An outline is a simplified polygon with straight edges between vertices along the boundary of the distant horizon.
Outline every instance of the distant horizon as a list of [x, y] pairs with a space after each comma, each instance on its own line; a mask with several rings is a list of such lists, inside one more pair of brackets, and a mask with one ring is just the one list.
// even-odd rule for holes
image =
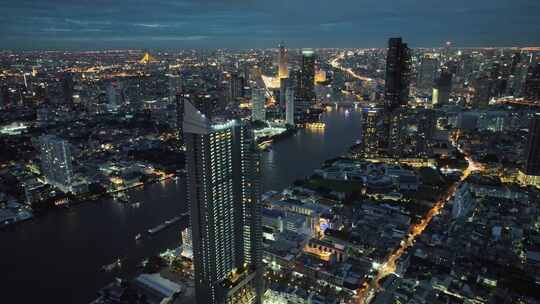
[[[203, 47], [163, 48], [137, 48], [125, 47], [85, 49], [74, 49], [70, 48], [60, 49], [0, 49], [0, 53], [13, 52], [47, 52], [51, 53], [66, 52], [80, 53], [103, 52], [125, 52], [129, 51], [146, 52], [161, 52], [184, 51], [190, 50], [203, 51], [215, 51], [219, 50], [234, 51], [265, 50], [278, 50], [278, 43], [273, 47], [233, 48], [227, 47]], [[478, 50], [501, 49], [516, 49], [534, 51], [540, 51], [540, 43], [534, 45], [496, 46], [466, 46], [462, 47], [453, 45], [450, 48], [458, 50]], [[361, 50], [382, 50], [387, 48], [387, 46], [375, 47], [312, 47], [308, 46], [304, 47], [289, 47], [286, 43], [285, 45], [286, 49], [299, 51], [303, 49], [326, 50], [338, 49]], [[424, 46], [416, 47], [409, 46], [410, 49], [417, 50], [443, 49], [445, 45], [429, 47]], [[404, 43], [408, 43], [405, 39]]]

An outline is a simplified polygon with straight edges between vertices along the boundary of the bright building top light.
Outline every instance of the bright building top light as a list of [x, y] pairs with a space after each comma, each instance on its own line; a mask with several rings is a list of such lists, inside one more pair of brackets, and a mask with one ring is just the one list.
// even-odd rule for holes
[[234, 120], [233, 120], [226, 122], [212, 125], [213, 130], [221, 130], [226, 129], [232, 127], [236, 125], [236, 121]]
[[303, 49], [302, 52], [303, 55], [306, 56], [312, 56], [314, 53], [315, 52], [311, 49]]

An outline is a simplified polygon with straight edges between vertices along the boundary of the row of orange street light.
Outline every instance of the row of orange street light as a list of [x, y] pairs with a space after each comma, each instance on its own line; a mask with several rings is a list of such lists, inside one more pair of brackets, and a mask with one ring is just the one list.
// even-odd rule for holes
[[357, 304], [365, 304], [370, 302], [380, 288], [380, 283], [382, 279], [396, 271], [397, 266], [396, 262], [414, 243], [417, 237], [422, 234], [432, 220], [444, 207], [449, 200], [453, 197], [461, 183], [473, 172], [484, 170], [483, 165], [475, 161], [459, 146], [458, 141], [460, 134], [456, 132], [456, 136], [452, 140], [452, 144], [462, 153], [466, 155], [465, 158], [468, 163], [468, 168], [464, 171], [460, 181], [452, 185], [445, 196], [438, 200], [422, 219], [419, 223], [414, 224], [409, 228], [409, 232], [398, 248], [388, 256], [385, 262], [383, 262], [379, 268], [376, 277], [370, 283], [366, 282], [357, 290]]

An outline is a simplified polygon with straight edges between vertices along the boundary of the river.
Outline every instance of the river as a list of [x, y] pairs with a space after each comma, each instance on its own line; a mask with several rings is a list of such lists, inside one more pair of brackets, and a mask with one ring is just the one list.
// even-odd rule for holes
[[[141, 202], [140, 208], [136, 208], [107, 199], [82, 204], [67, 210], [56, 210], [30, 221], [0, 232], [0, 251], [1, 287], [0, 302], [5, 303], [88, 303], [96, 297], [96, 291], [114, 279], [118, 274], [114, 272], [107, 273], [100, 270], [103, 265], [108, 264], [120, 257], [125, 260], [123, 268], [131, 269], [144, 258], [169, 248], [178, 247], [180, 240], [180, 231], [187, 223], [179, 223], [151, 237], [144, 236], [138, 243], [134, 239], [136, 235], [186, 211], [183, 182], [170, 180], [129, 192], [131, 202]], [[310, 175], [325, 160], [341, 155], [361, 137], [361, 112], [342, 108], [324, 113], [322, 119], [326, 124], [325, 130], [303, 130], [274, 144], [271, 149], [262, 155], [263, 190], [280, 190], [288, 186], [297, 179]]]

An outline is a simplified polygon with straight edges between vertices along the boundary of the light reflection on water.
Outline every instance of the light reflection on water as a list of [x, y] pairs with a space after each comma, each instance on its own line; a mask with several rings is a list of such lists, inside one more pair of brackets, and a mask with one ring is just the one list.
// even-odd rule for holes
[[[130, 202], [141, 202], [141, 206], [136, 208], [108, 199], [85, 203], [68, 210], [59, 210], [20, 225], [9, 231], [0, 231], [1, 240], [8, 250], [0, 250], [0, 268], [4, 274], [0, 280], [3, 292], [3, 303], [32, 303], [52, 298], [59, 303], [88, 303], [94, 298], [97, 290], [113, 280], [117, 273], [103, 273], [99, 269], [119, 257], [128, 258], [131, 265], [152, 254], [178, 245], [180, 241], [180, 228], [187, 223], [181, 223], [152, 237], [143, 237], [142, 242], [135, 242], [134, 236], [186, 211], [182, 177], [178, 180], [154, 184], [130, 192]], [[280, 190], [290, 185], [294, 180], [310, 175], [324, 160], [341, 155], [361, 136], [361, 113], [351, 109], [348, 117], [342, 108], [334, 109], [321, 117], [327, 126], [323, 131], [301, 130], [294, 136], [275, 143], [269, 152], [263, 153], [262, 158], [263, 173], [262, 182], [264, 190], [274, 189]], [[20, 286], [31, 286], [35, 292], [22, 294], [17, 291]]]
[[332, 112], [327, 112], [322, 115], [322, 119], [326, 124], [325, 129], [306, 129], [298, 131], [293, 138], [288, 138], [273, 144], [270, 151], [263, 153], [262, 157], [263, 173], [262, 182], [264, 190], [280, 190], [288, 186], [297, 179], [303, 178], [312, 174], [314, 169], [317, 169], [324, 160], [343, 155], [350, 146], [356, 143], [361, 137], [361, 110], [334, 108]]

